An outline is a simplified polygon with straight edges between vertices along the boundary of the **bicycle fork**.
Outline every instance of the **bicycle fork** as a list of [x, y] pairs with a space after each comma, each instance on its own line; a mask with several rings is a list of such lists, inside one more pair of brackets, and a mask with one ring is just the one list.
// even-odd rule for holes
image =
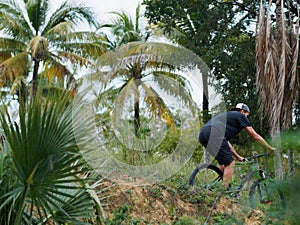
[[252, 176], [253, 172], [251, 171], [252, 172], [248, 172], [244, 177], [243, 181], [237, 189], [237, 190], [234, 195], [234, 197], [238, 197], [244, 186], [248, 179]]

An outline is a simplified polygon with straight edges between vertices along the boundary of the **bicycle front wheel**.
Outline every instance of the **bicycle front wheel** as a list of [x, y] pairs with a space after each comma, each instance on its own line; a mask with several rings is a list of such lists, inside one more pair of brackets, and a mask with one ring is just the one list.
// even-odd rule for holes
[[189, 185], [194, 187], [195, 188], [200, 188], [213, 189], [216, 183], [220, 183], [220, 180], [221, 182], [223, 176], [223, 172], [216, 166], [211, 164], [200, 164], [194, 169], [189, 179]]
[[278, 212], [283, 212], [286, 207], [286, 202], [283, 193], [278, 189], [274, 183], [269, 180], [256, 180], [250, 189], [249, 195], [250, 199], [250, 204], [251, 208], [262, 207], [271, 211]]

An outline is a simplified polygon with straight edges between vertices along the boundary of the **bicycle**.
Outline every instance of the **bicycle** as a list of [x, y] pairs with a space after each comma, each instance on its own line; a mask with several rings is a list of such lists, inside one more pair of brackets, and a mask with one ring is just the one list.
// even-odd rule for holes
[[[269, 205], [273, 210], [281, 210], [286, 208], [286, 202], [284, 196], [282, 192], [275, 184], [272, 177], [263, 170], [259, 165], [258, 159], [262, 157], [267, 157], [270, 155], [267, 153], [262, 153], [246, 158], [243, 163], [247, 163], [254, 164], [250, 169], [242, 179], [239, 186], [236, 190], [230, 190], [232, 196], [237, 198], [243, 189], [246, 183], [252, 177], [258, 175], [258, 179], [254, 181], [250, 187], [249, 194], [250, 206], [254, 208], [261, 204]], [[198, 187], [213, 191], [216, 190], [216, 187], [221, 185], [223, 173], [216, 165], [204, 163], [197, 166], [193, 171], [189, 179], [189, 185], [195, 188]]]

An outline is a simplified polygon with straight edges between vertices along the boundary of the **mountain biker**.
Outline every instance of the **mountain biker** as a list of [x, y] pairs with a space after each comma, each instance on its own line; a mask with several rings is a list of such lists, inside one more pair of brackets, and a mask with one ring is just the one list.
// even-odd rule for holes
[[250, 113], [250, 109], [246, 104], [242, 103], [238, 103], [235, 107], [232, 107], [230, 111], [221, 113], [217, 115], [207, 122], [201, 129], [199, 135], [199, 141], [214, 158], [218, 161], [219, 167], [223, 172], [223, 182], [225, 189], [228, 189], [230, 181], [234, 171], [234, 167], [235, 163], [233, 156], [239, 161], [244, 161], [244, 158], [238, 154], [229, 141], [231, 139], [236, 135], [240, 133], [244, 128], [250, 136], [256, 141], [263, 146], [270, 150], [275, 150], [275, 148], [271, 146], [254, 130], [247, 117], [248, 117]]

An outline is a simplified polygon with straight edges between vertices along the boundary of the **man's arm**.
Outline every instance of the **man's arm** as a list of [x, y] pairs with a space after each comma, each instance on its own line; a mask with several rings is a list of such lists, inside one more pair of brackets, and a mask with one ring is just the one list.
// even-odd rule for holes
[[228, 143], [233, 156], [239, 161], [243, 161], [245, 159], [239, 155], [235, 150], [229, 141], [227, 141]]
[[259, 143], [263, 146], [270, 150], [274, 150], [272, 151], [276, 150], [275, 148], [271, 146], [258, 134], [257, 133], [253, 128], [254, 127], [249, 126], [247, 127], [245, 127], [245, 129], [248, 133], [255, 141]]

